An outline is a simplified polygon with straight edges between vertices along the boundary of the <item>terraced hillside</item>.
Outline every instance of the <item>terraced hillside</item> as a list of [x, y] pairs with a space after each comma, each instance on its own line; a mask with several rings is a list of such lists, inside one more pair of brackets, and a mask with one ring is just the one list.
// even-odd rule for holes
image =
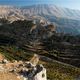
[[41, 24], [33, 24], [33, 21], [26, 21], [28, 20], [21, 21], [21, 20], [10, 23], [3, 19], [2, 22], [2, 24], [0, 26], [0, 53], [4, 55], [7, 59], [11, 61], [16, 60], [20, 60], [24, 61], [26, 60], [30, 60], [34, 53], [38, 54], [40, 57], [40, 63], [41, 63], [46, 67], [47, 71], [48, 79], [53, 80], [78, 80], [80, 76], [80, 45], [80, 37], [79, 35], [75, 36], [69, 34], [57, 33], [54, 24], [48, 25], [45, 26], [40, 23]]

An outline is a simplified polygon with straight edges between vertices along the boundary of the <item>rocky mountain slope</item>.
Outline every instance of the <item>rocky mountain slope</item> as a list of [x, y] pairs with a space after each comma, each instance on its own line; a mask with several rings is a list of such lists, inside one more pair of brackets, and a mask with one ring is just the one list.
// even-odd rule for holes
[[0, 6], [0, 18], [4, 18], [9, 20], [10, 21], [14, 21], [20, 19], [24, 19], [24, 17], [21, 12], [21, 10], [16, 7], [10, 6]]
[[35, 5], [31, 6], [25, 7], [20, 8], [22, 9], [22, 13], [25, 15], [33, 16], [33, 15], [37, 16], [35, 15], [42, 16], [50, 16], [54, 17], [61, 18], [73, 19], [78, 20], [79, 19], [80, 21], [80, 13], [79, 15], [80, 11], [78, 10], [74, 10], [66, 8], [59, 7], [54, 5]]
[[33, 16], [43, 16], [41, 17], [50, 16], [60, 18], [65, 18], [69, 19], [80, 20], [80, 13], [79, 15], [80, 11], [78, 10], [74, 10], [66, 8], [59, 7], [54, 5], [49, 5], [43, 4], [45, 5], [35, 5], [31, 6], [19, 7], [10, 6], [4, 5], [5, 6], [0, 6], [0, 17], [4, 18], [5, 17], [6, 18], [10, 16], [15, 15], [15, 17], [21, 17], [22, 19], [22, 16], [28, 16], [26, 17]]
[[38, 20], [42, 20], [47, 23], [49, 23], [49, 22], [57, 24], [57, 31], [60, 32], [68, 33], [73, 34], [80, 34], [80, 13], [79, 15], [80, 11], [78, 10], [74, 10], [66, 8], [58, 7], [54, 5], [34, 5], [32, 6], [19, 7], [7, 6], [0, 6], [0, 18], [5, 18], [12, 22], [16, 20], [21, 20], [26, 19], [30, 20], [33, 19]]

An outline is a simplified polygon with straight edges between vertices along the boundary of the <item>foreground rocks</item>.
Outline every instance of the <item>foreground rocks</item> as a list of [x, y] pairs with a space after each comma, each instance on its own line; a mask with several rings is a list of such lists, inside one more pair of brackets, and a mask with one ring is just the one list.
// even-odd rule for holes
[[[0, 65], [0, 79], [3, 77], [3, 79], [1, 80], [47, 80], [46, 75], [46, 70], [43, 66], [42, 64], [38, 64], [39, 58], [37, 55], [33, 55], [35, 56], [29, 61], [24, 61], [26, 62], [21, 61], [17, 61], [11, 62], [5, 59], [4, 59], [1, 61], [0, 62], [1, 62]], [[13, 75], [12, 78], [10, 75]], [[3, 76], [1, 77], [1, 75], [4, 75], [4, 76]], [[5, 77], [7, 78], [4, 78], [5, 75]], [[10, 78], [8, 77], [10, 76]]]

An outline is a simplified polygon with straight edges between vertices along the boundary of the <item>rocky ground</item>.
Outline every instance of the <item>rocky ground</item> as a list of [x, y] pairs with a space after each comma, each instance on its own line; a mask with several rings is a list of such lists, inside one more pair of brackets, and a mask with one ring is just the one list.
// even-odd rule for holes
[[0, 79], [3, 80], [20, 80], [17, 75], [14, 74], [9, 72], [0, 72]]
[[37, 80], [46, 80], [46, 70], [43, 66], [43, 65], [39, 64], [41, 65], [38, 64], [39, 59], [37, 55], [33, 55], [35, 56], [29, 61], [24, 61], [26, 62], [22, 61], [12, 61], [14, 62], [9, 61], [6, 59], [1, 55], [0, 56], [1, 59], [2, 57], [0, 65], [0, 79], [5, 80], [34, 80], [32, 79]]

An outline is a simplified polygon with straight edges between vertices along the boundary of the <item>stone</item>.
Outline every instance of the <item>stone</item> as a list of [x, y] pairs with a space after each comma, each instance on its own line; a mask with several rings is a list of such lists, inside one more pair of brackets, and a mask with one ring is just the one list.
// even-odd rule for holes
[[6, 59], [5, 59], [1, 62], [5, 63], [9, 63], [10, 62]]
[[35, 75], [33, 79], [34, 80], [47, 80], [46, 71], [46, 69], [44, 67], [43, 70]]
[[36, 54], [34, 54], [33, 58], [29, 61], [34, 65], [32, 66], [36, 66], [38, 64], [39, 60], [39, 56]]

